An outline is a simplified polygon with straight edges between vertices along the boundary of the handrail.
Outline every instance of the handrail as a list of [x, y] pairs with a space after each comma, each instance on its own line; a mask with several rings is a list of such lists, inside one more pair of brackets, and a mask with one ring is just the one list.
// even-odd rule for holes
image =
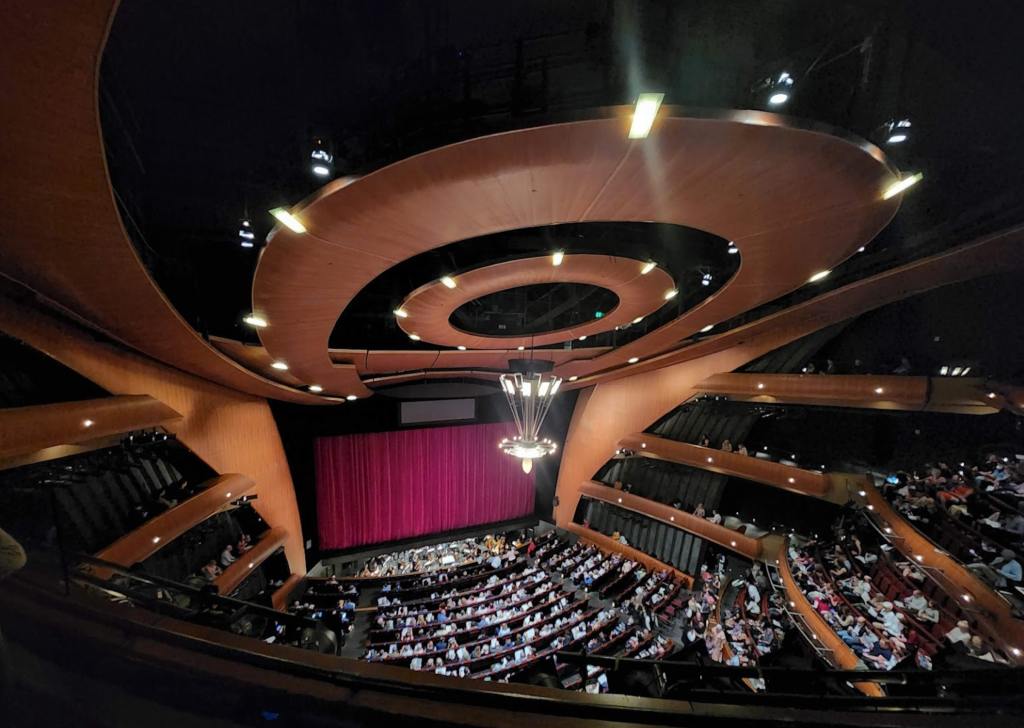
[[633, 547], [627, 546], [601, 533], [574, 523], [566, 524], [566, 530], [577, 534], [581, 540], [595, 545], [603, 550], [618, 553], [625, 557], [642, 564], [650, 571], [658, 572], [663, 571], [674, 575], [682, 581], [688, 590], [692, 589], [694, 577]]

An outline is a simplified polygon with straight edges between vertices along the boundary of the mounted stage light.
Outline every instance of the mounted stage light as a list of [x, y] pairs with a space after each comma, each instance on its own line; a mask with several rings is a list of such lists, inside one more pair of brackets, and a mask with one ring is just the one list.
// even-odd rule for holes
[[287, 210], [281, 207], [270, 210], [270, 213], [282, 224], [293, 232], [300, 234], [305, 234], [307, 230], [304, 225]]
[[444, 276], [439, 280], [446, 288], [453, 289], [457, 287], [456, 281], [450, 276]]
[[917, 173], [904, 178], [893, 184], [883, 192], [882, 199], [887, 200], [904, 191], [918, 182], [924, 177], [921, 173]]
[[712, 273], [706, 273], [702, 275], [701, 284], [704, 286], [709, 286], [713, 279]]
[[907, 119], [900, 119], [896, 120], [891, 120], [882, 126], [882, 134], [886, 144], [900, 144], [906, 142], [909, 138], [911, 133], [912, 125], [911, 121]]
[[787, 72], [781, 72], [778, 77], [767, 77], [755, 86], [753, 90], [756, 95], [766, 100], [768, 105], [774, 107], [782, 106], [790, 100], [793, 90], [794, 78]]
[[650, 261], [644, 265], [640, 271], [641, 275], [646, 275], [657, 267], [657, 263]]
[[312, 149], [310, 155], [310, 168], [314, 175], [321, 177], [326, 177], [331, 175], [333, 170], [333, 156], [322, 139], [314, 140]]
[[561, 265], [564, 257], [564, 252], [560, 251], [556, 251], [552, 256], [552, 265], [556, 267]]
[[517, 429], [519, 434], [512, 439], [504, 438], [498, 446], [507, 454], [521, 459], [523, 471], [528, 474], [532, 471], [533, 460], [543, 457], [556, 451], [558, 445], [547, 438], [540, 438], [539, 434], [545, 418], [562, 380], [553, 376], [548, 380], [540, 373], [516, 373], [510, 374], [502, 374], [499, 378], [513, 414]]
[[268, 326], [268, 324], [266, 320], [254, 314], [251, 314], [243, 319], [244, 323], [259, 328], [264, 328]]
[[665, 95], [661, 93], [642, 93], [637, 97], [632, 123], [628, 136], [631, 139], [640, 139], [648, 136]]
[[709, 332], [714, 328], [714, 324], [711, 324], [704, 327], [700, 330], [700, 333], [705, 333]]

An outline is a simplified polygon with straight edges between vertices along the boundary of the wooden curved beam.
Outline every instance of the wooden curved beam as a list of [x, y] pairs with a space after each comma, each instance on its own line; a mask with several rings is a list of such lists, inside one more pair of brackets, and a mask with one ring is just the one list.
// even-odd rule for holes
[[594, 481], [590, 481], [581, 485], [580, 490], [581, 495], [605, 502], [649, 517], [693, 534], [703, 539], [751, 559], [761, 559], [763, 554], [762, 544], [760, 540], [711, 522], [687, 512], [632, 494], [623, 492]]
[[714, 296], [672, 323], [580, 368], [583, 374], [625, 364], [630, 357], [652, 356], [706, 325], [716, 323], [804, 285], [815, 272], [832, 268], [874, 237], [898, 209], [899, 197], [881, 200], [882, 190], [897, 179], [877, 148], [814, 130], [794, 128], [779, 116], [749, 112], [721, 112], [713, 118], [698, 118], [686, 110], [664, 107], [655, 133], [643, 141], [627, 140], [628, 109], [610, 110], [619, 116], [533, 128], [469, 140], [412, 157], [341, 186], [332, 186], [294, 211], [308, 231], [305, 235], [278, 228], [262, 253], [253, 286], [254, 307], [271, 325], [258, 333], [271, 356], [287, 361], [295, 375], [339, 395], [352, 382], [333, 371], [326, 346], [335, 322], [358, 291], [395, 263], [452, 242], [524, 227], [584, 221], [652, 221], [694, 227], [736, 242], [742, 254], [740, 269]]
[[[458, 286], [451, 290], [439, 281], [434, 281], [415, 290], [403, 301], [400, 309], [408, 315], [397, 319], [399, 326], [408, 334], [420, 336], [423, 341], [446, 346], [464, 345], [470, 348], [505, 348], [543, 346], [569, 341], [628, 325], [655, 312], [669, 302], [665, 296], [677, 286], [671, 276], [659, 267], [642, 274], [647, 262], [605, 255], [565, 255], [559, 266], [553, 266], [551, 256], [513, 260], [452, 275]], [[450, 317], [463, 304], [493, 293], [514, 288], [545, 283], [573, 283], [591, 285], [612, 291], [619, 299], [618, 304], [603, 316], [572, 327], [531, 336], [486, 336], [460, 330], [451, 324]]]
[[300, 574], [291, 574], [289, 578], [285, 581], [283, 585], [273, 592], [271, 602], [274, 609], [280, 611], [286, 611], [288, 604], [288, 598], [298, 585], [305, 577]]
[[224, 474], [202, 483], [200, 492], [176, 506], [155, 517], [96, 554], [97, 558], [127, 567], [145, 560], [175, 539], [216, 513], [233, 500], [238, 498], [255, 487], [254, 481], [246, 476], [237, 474]]
[[721, 373], [704, 380], [698, 386], [702, 391], [726, 395], [733, 401], [892, 410], [931, 411], [981, 415], [999, 412], [1002, 399], [988, 397], [992, 390], [986, 387], [984, 380], [958, 377], [929, 377], [862, 375], [803, 375], [740, 373]]
[[607, 552], [620, 554], [626, 558], [631, 559], [643, 565], [650, 571], [664, 571], [674, 575], [681, 580], [687, 590], [692, 589], [696, 577], [685, 573], [643, 552], [614, 540], [608, 536], [596, 531], [574, 523], [570, 523], [566, 525], [566, 530], [578, 535], [581, 541], [592, 544]]
[[[5, 102], [0, 123], [0, 157], [5, 161], [0, 176], [0, 197], [10, 202], [0, 208], [0, 228], [5, 229], [5, 242], [0, 248], [0, 271], [102, 332], [159, 360], [249, 394], [305, 403], [325, 403], [322, 398], [286, 387], [248, 371], [207, 344], [177, 312], [150, 277], [122, 224], [108, 176], [98, 106], [99, 68], [107, 32], [117, 6], [116, 0], [40, 3], [29, 0], [15, 0], [4, 5], [5, 39], [0, 46], [0, 96]], [[60, 99], [59, 114], [45, 99]]]
[[[861, 661], [812, 606], [794, 579], [790, 568], [788, 555], [789, 543], [788, 538], [783, 544], [778, 561], [778, 570], [784, 586], [791, 609], [797, 612], [812, 631], [812, 639], [819, 641], [827, 650], [827, 658], [834, 668], [840, 670], [855, 670], [861, 665]], [[869, 697], [883, 697], [885, 693], [880, 686], [874, 683], [854, 683], [855, 687]]]
[[876, 488], [867, 476], [860, 478], [858, 495], [860, 501], [881, 531], [891, 529], [890, 543], [907, 558], [929, 570], [947, 593], [959, 600], [966, 610], [975, 612], [979, 618], [987, 621], [995, 634], [1003, 636], [1006, 652], [1017, 664], [1024, 664], [1024, 621], [1015, 618], [1010, 604], [988, 585], [943, 549], [939, 548], [899, 515]]
[[821, 498], [828, 498], [831, 491], [831, 480], [827, 474], [809, 471], [775, 462], [671, 440], [645, 433], [636, 433], [620, 440], [619, 447], [635, 452], [638, 456], [668, 461], [723, 474], [738, 477], [776, 487], [795, 493]]
[[221, 595], [229, 595], [257, 568], [278, 549], [284, 546], [290, 535], [286, 528], [278, 526], [264, 533], [256, 542], [251, 550], [241, 555], [213, 582]]
[[148, 395], [120, 395], [106, 398], [18, 408], [0, 409], [0, 458], [26, 454], [50, 447], [75, 444], [178, 421], [183, 415]]

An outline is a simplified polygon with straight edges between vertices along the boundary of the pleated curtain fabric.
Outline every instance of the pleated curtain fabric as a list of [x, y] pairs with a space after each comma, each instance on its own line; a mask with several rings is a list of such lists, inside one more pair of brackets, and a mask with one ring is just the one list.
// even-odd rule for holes
[[500, 439], [509, 436], [510, 424], [498, 423], [319, 438], [315, 443], [319, 536], [321, 549], [339, 549], [379, 543], [516, 518], [531, 513], [534, 505], [534, 479], [522, 471], [521, 462], [498, 449]]

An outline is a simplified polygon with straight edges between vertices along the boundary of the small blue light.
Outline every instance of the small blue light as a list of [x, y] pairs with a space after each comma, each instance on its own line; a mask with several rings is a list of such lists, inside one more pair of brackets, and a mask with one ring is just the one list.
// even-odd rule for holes
[[595, 312], [595, 318], [599, 318], [603, 317], [603, 312], [602, 312], [599, 311]]

